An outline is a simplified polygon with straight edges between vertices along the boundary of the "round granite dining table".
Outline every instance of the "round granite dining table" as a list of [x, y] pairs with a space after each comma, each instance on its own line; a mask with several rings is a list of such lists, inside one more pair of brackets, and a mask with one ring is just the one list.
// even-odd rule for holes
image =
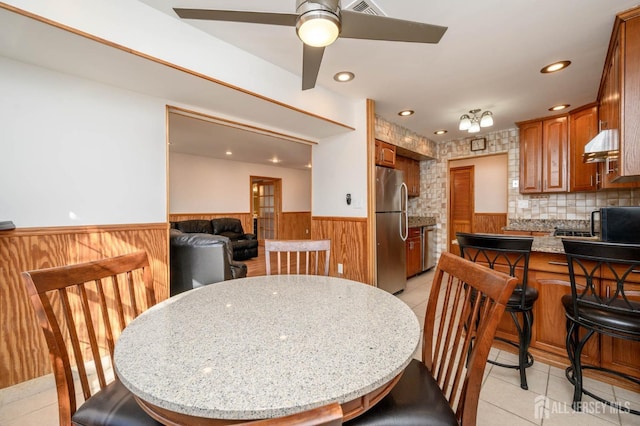
[[119, 379], [135, 396], [139, 404], [155, 418], [168, 424], [198, 422], [208, 419], [244, 420], [280, 417], [335, 402], [342, 404], [345, 420], [358, 416], [389, 392], [414, 355], [420, 341], [420, 326], [415, 314], [404, 302], [387, 292], [365, 284], [335, 277], [294, 275], [273, 275], [232, 280], [204, 286], [172, 297], [149, 309], [129, 324], [117, 341], [114, 357], [114, 368]]

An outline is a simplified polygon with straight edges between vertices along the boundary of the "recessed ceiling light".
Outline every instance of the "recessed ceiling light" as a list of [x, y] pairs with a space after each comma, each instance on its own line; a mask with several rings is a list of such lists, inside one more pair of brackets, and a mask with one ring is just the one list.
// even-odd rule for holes
[[439, 129], [441, 130], [437, 130], [433, 133], [437, 135], [442, 135], [447, 133], [448, 131], [444, 129]]
[[339, 72], [334, 75], [334, 80], [340, 82], [347, 82], [352, 80], [356, 77], [355, 76], [352, 72], [345, 71], [341, 71], [343, 72]]
[[397, 114], [404, 117], [413, 115], [416, 112], [413, 110], [402, 110]]
[[558, 104], [560, 105], [551, 106], [553, 107], [549, 108], [549, 111], [557, 111], [565, 109], [569, 107], [571, 105], [569, 104]]
[[539, 71], [542, 73], [551, 73], [559, 71], [567, 67], [571, 64], [571, 61], [565, 60], [566, 61], [561, 61], [550, 64], [544, 67]]
[[224, 153], [227, 155], [232, 155], [232, 151], [228, 150]]
[[279, 163], [281, 160], [276, 157], [273, 157], [273, 158], [268, 161], [271, 161], [273, 163]]

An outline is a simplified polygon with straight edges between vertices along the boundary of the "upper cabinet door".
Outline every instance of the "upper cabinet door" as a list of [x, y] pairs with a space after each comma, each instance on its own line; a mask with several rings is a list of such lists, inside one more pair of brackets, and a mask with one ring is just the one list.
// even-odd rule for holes
[[543, 135], [543, 164], [542, 162], [543, 183], [542, 188], [543, 192], [566, 192], [568, 188], [567, 179], [568, 150], [567, 129], [567, 117], [559, 117], [552, 119], [544, 120], [542, 133]]
[[519, 184], [521, 193], [538, 193], [542, 191], [541, 162], [542, 164], [542, 122], [537, 121], [524, 124], [520, 126], [520, 171]]
[[569, 158], [570, 156], [569, 177], [570, 183], [569, 188], [570, 192], [585, 191], [592, 191], [597, 189], [597, 164], [593, 163], [583, 163], [584, 146], [598, 133], [598, 111], [597, 106], [593, 105], [589, 107], [569, 114]]

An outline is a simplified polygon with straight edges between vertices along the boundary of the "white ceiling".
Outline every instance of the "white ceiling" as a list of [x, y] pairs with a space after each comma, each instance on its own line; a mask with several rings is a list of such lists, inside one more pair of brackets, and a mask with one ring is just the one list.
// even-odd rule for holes
[[[548, 0], [524, 1], [485, 0], [476, 2], [457, 0], [372, 0], [389, 17], [447, 26], [447, 31], [439, 44], [426, 44], [340, 39], [326, 49], [317, 84], [352, 97], [375, 99], [378, 114], [435, 141], [441, 141], [470, 136], [457, 130], [458, 117], [472, 109], [492, 110], [496, 124], [486, 131], [514, 128], [514, 122], [553, 114], [547, 108], [564, 102], [576, 107], [595, 101], [615, 14], [637, 4], [639, 0]], [[302, 45], [292, 27], [239, 23], [184, 20], [191, 25], [299, 75], [301, 71]], [[261, 11], [295, 13], [295, 0], [141, 0], [149, 5], [179, 19], [173, 11], [172, 7]], [[573, 64], [564, 72], [543, 75], [538, 71], [546, 64], [567, 59]], [[349, 83], [336, 83], [332, 75], [341, 70], [353, 71], [357, 78]], [[398, 118], [397, 112], [406, 108], [414, 109], [417, 114], [408, 118]], [[436, 136], [433, 132], [439, 129], [449, 130], [445, 136]], [[343, 7], [349, 6], [354, 0], [343, 0]]]
[[[486, 131], [514, 128], [516, 121], [552, 115], [547, 109], [554, 104], [567, 103], [576, 107], [595, 101], [615, 14], [635, 6], [639, 0], [527, 0], [514, 1], [486, 0], [479, 2], [456, 0], [372, 0], [387, 16], [447, 26], [448, 30], [438, 45], [341, 39], [326, 49], [317, 85], [349, 97], [374, 99], [377, 114], [434, 141], [444, 141], [470, 136], [457, 130], [458, 117], [472, 109], [492, 110], [496, 124]], [[89, 76], [99, 81], [174, 100], [185, 105], [200, 105], [212, 111], [225, 111], [221, 116], [246, 116], [248, 111], [264, 114], [247, 118], [253, 122], [272, 122], [280, 129], [288, 129], [293, 136], [315, 140], [345, 131], [339, 126], [275, 104], [270, 106], [260, 100], [201, 79], [194, 79], [182, 72], [129, 54], [4, 10], [0, 10], [0, 26], [9, 37], [0, 37], [0, 55], [62, 71]], [[171, 150], [228, 159], [226, 152], [229, 141], [234, 140], [233, 160], [262, 163], [275, 156], [284, 160], [276, 166], [302, 168], [310, 162], [310, 145], [291, 142], [278, 136], [233, 129], [222, 135], [220, 126], [188, 117], [170, 122]], [[193, 21], [182, 21], [298, 75], [302, 66], [302, 46], [293, 28], [254, 24]], [[140, 0], [178, 20], [172, 8], [211, 8], [293, 13], [296, 0]], [[545, 64], [564, 59], [572, 60], [572, 65], [561, 73], [543, 75], [539, 71]], [[353, 71], [357, 78], [348, 84], [333, 81], [334, 73], [345, 70]], [[406, 108], [415, 109], [416, 115], [406, 118], [399, 117], [396, 112]], [[210, 141], [214, 133], [221, 146], [202, 143], [205, 136]], [[110, 64], [117, 64], [128, 72], [112, 73]], [[438, 129], [448, 129], [447, 135], [437, 136], [432, 133]], [[258, 109], [246, 105], [256, 102], [262, 104]], [[343, 6], [349, 6], [353, 0], [343, 0]]]
[[297, 169], [308, 169], [311, 165], [311, 143], [292, 140], [285, 135], [254, 129], [239, 128], [233, 125], [213, 121], [203, 116], [199, 117], [192, 114], [185, 114], [172, 108], [169, 113], [169, 150], [173, 152], [236, 161], [255, 163]]

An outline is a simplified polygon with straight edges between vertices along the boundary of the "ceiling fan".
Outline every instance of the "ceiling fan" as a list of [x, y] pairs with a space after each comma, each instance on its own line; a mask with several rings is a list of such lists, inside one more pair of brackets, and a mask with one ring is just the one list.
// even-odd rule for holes
[[340, 0], [296, 0], [296, 14], [221, 10], [173, 8], [179, 17], [188, 19], [242, 22], [296, 27], [296, 31], [303, 44], [302, 91], [315, 87], [316, 82], [325, 47], [331, 44], [339, 37], [345, 38], [428, 43], [438, 43], [446, 31], [446, 27], [344, 10], [340, 6]]

